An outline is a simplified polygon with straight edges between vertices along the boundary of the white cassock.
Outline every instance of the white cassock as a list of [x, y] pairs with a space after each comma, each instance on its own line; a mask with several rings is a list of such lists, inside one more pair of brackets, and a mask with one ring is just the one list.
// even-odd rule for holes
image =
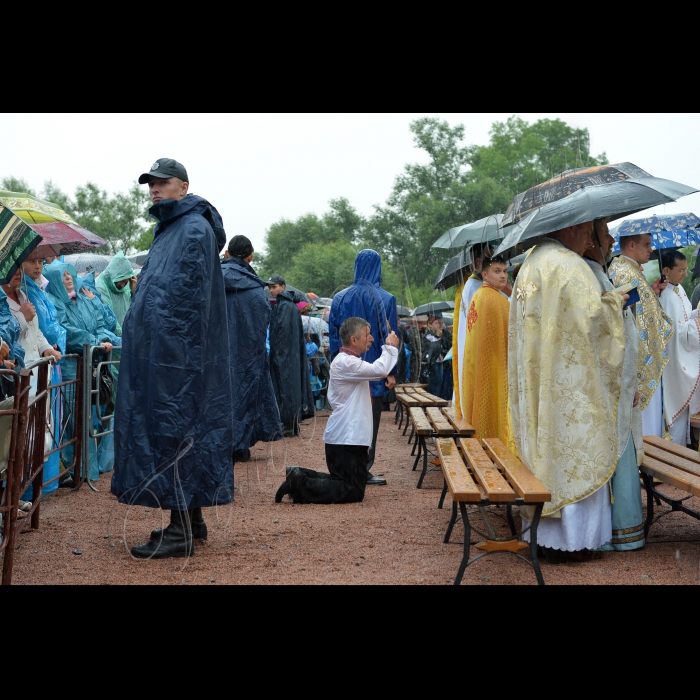
[[686, 446], [689, 440], [689, 417], [700, 410], [700, 394], [697, 390], [700, 377], [700, 322], [698, 318], [698, 310], [693, 310], [683, 286], [669, 284], [660, 296], [660, 302], [664, 311], [674, 322], [675, 332], [669, 341], [667, 348], [669, 360], [663, 371], [662, 379], [663, 409], [669, 431], [675, 443]]

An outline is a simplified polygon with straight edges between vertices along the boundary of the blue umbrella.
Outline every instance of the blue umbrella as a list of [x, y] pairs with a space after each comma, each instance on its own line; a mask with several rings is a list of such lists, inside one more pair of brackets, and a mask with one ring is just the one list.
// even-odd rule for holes
[[700, 218], [692, 213], [683, 213], [679, 214], [665, 214], [651, 215], [643, 218], [625, 220], [609, 232], [616, 239], [613, 249], [613, 256], [621, 253], [619, 242], [620, 237], [633, 235], [650, 234], [652, 238], [652, 249], [656, 250], [700, 245], [700, 230], [696, 227], [700, 226]]

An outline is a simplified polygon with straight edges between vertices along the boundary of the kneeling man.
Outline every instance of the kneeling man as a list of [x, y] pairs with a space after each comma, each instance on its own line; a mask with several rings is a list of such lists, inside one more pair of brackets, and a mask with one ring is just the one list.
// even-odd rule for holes
[[380, 357], [373, 363], [365, 362], [360, 357], [374, 342], [368, 321], [354, 316], [344, 321], [340, 329], [342, 347], [331, 365], [328, 398], [334, 413], [329, 417], [324, 436], [327, 466], [330, 474], [297, 467], [290, 469], [285, 481], [276, 492], [275, 500], [278, 504], [288, 493], [295, 503], [315, 503], [319, 504], [359, 502], [363, 500], [367, 481], [368, 450], [372, 443], [373, 432], [372, 403], [369, 382], [386, 378], [397, 362], [399, 341], [393, 330], [388, 336]]

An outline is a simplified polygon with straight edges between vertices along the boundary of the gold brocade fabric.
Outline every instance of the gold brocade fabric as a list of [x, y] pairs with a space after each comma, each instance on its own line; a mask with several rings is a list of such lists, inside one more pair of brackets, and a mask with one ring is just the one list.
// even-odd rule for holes
[[602, 296], [599, 282], [583, 259], [557, 241], [545, 238], [526, 259], [516, 280], [510, 308], [508, 346], [508, 373], [513, 435], [520, 459], [551, 492], [553, 501], [544, 505], [543, 515], [558, 517], [563, 506], [582, 500], [595, 492], [612, 477], [618, 457], [617, 410], [625, 348], [625, 330], [622, 312], [622, 297], [616, 293]]
[[453, 329], [452, 333], [453, 339], [453, 356], [452, 363], [454, 398], [454, 407], [457, 415], [462, 415], [461, 408], [461, 402], [459, 378], [459, 373], [462, 367], [462, 348], [459, 347], [459, 328], [461, 312], [461, 298], [466, 281], [464, 279], [458, 286], [456, 291], [454, 315], [453, 316]]
[[624, 256], [619, 256], [610, 264], [609, 273], [614, 285], [618, 287], [636, 280], [638, 285], [640, 300], [634, 307], [639, 334], [639, 353], [637, 367], [637, 373], [640, 396], [640, 407], [643, 412], [660, 383], [663, 370], [668, 362], [667, 343], [675, 332], [673, 322], [663, 310], [657, 296], [649, 285], [639, 264]]
[[475, 439], [490, 438], [500, 438], [504, 443], [508, 442], [508, 418], [507, 414], [508, 398], [508, 384], [507, 377], [509, 302], [500, 292], [485, 283], [474, 295], [467, 316], [468, 327], [465, 346], [463, 375], [464, 395], [463, 417], [475, 428]]

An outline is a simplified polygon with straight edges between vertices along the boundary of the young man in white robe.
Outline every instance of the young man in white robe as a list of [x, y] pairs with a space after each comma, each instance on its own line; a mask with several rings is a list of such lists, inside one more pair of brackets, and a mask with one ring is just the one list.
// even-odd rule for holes
[[685, 447], [690, 443], [690, 423], [689, 418], [700, 410], [700, 392], [698, 388], [700, 373], [700, 323], [697, 309], [693, 310], [684, 289], [681, 284], [687, 273], [688, 265], [685, 256], [678, 250], [662, 251], [662, 271], [669, 283], [658, 298], [665, 312], [674, 322], [675, 333], [668, 345], [669, 361], [663, 372], [663, 402], [666, 421], [670, 433], [674, 442]]

